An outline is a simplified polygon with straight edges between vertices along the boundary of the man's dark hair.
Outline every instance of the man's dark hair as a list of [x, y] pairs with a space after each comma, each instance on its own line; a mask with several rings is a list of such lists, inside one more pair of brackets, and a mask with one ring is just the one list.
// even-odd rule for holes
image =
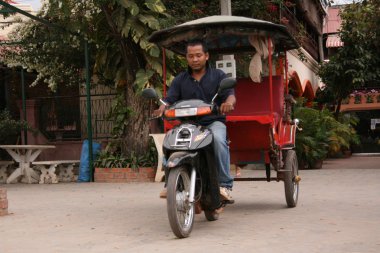
[[207, 45], [203, 40], [197, 39], [192, 39], [194, 40], [189, 40], [186, 45], [186, 50], [187, 52], [187, 47], [190, 46], [202, 45], [203, 49], [203, 50], [204, 53], [208, 53], [208, 49]]

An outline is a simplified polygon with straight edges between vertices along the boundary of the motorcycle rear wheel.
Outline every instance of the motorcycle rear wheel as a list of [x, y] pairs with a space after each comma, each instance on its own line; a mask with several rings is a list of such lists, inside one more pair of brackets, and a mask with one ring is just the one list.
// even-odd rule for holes
[[187, 169], [183, 167], [178, 167], [170, 170], [167, 185], [167, 210], [169, 222], [172, 230], [175, 235], [179, 238], [184, 238], [189, 236], [192, 230], [193, 225], [194, 221], [194, 203], [189, 203], [190, 180], [189, 173]]
[[208, 221], [215, 221], [219, 219], [219, 214], [214, 210], [215, 211], [205, 210], [204, 211], [205, 216]]

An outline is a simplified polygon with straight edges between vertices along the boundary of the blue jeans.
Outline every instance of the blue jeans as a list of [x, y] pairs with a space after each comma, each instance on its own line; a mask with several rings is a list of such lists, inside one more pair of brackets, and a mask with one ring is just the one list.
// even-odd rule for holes
[[220, 121], [216, 121], [207, 126], [212, 131], [214, 139], [214, 145], [215, 161], [219, 176], [219, 183], [221, 187], [225, 187], [231, 189], [232, 189], [233, 185], [233, 179], [230, 174], [230, 158], [229, 147], [227, 142], [226, 133], [226, 125]]

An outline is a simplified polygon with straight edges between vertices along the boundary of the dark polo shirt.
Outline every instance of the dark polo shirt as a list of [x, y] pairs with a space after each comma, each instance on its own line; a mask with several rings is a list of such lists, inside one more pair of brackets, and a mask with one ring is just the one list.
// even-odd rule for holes
[[[168, 91], [167, 96], [164, 100], [170, 104], [174, 103], [181, 100], [195, 99], [199, 99], [204, 101], [210, 104], [212, 99], [217, 92], [220, 82], [228, 76], [221, 70], [208, 67], [205, 74], [199, 82], [191, 76], [191, 70], [186, 71], [182, 72], [175, 77]], [[202, 125], [206, 125], [210, 124], [215, 121], [225, 122], [225, 115], [209, 115], [202, 118], [199, 122]], [[226, 100], [229, 95], [234, 95], [234, 89], [225, 90], [216, 98], [215, 103], [219, 106]]]

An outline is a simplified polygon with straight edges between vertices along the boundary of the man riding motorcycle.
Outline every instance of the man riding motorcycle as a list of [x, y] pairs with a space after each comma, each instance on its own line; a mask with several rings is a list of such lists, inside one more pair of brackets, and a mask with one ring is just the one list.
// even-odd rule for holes
[[[167, 97], [163, 100], [169, 104], [172, 104], [180, 100], [191, 99], [200, 99], [206, 102], [211, 102], [218, 90], [220, 82], [228, 76], [221, 70], [211, 68], [208, 63], [209, 56], [208, 49], [204, 42], [199, 40], [188, 41], [186, 48], [186, 57], [188, 64], [188, 70], [180, 73], [174, 79], [168, 92]], [[220, 193], [222, 199], [227, 201], [233, 204], [233, 199], [231, 195], [233, 184], [233, 179], [230, 174], [230, 158], [229, 149], [226, 136], [225, 114], [231, 112], [234, 108], [236, 101], [234, 93], [234, 89], [227, 89], [217, 96], [215, 102], [221, 113], [217, 115], [211, 115], [203, 117], [198, 123], [209, 128], [213, 132], [214, 140], [213, 146], [215, 155], [215, 161], [219, 177]], [[154, 111], [154, 116], [158, 117], [162, 115], [165, 109], [165, 105], [161, 105], [158, 109]], [[166, 188], [160, 193], [160, 197], [166, 198]]]

